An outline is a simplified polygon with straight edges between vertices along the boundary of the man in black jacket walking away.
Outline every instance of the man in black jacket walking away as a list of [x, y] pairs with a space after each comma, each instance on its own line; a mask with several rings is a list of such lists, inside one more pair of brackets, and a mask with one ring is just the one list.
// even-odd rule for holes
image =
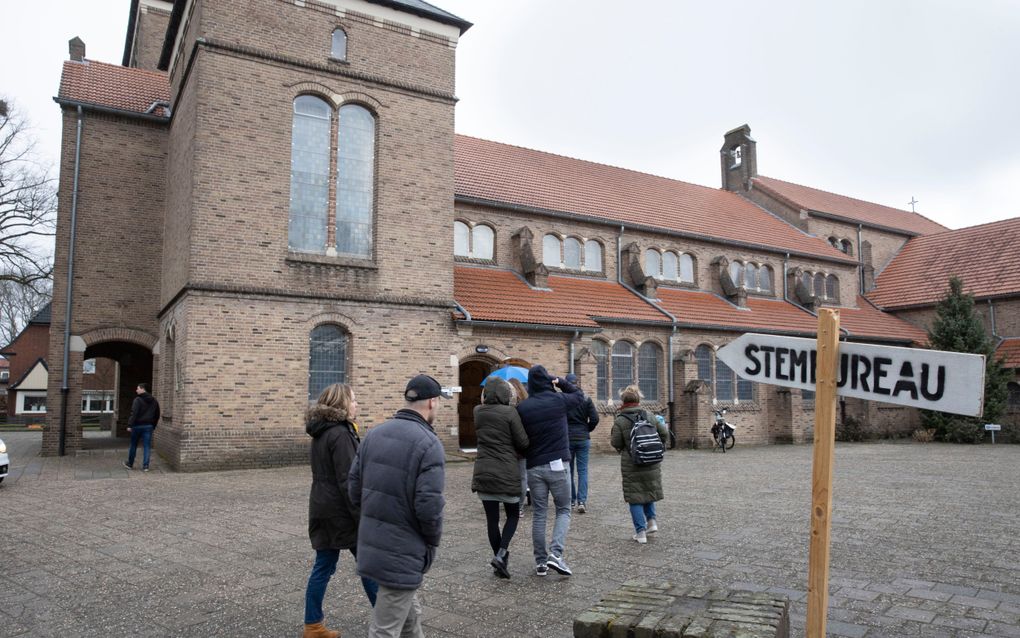
[[160, 410], [158, 402], [149, 392], [149, 387], [147, 383], [139, 383], [136, 388], [136, 397], [133, 402], [127, 428], [131, 435], [128, 459], [124, 464], [128, 469], [133, 469], [139, 438], [143, 445], [143, 472], [149, 472], [150, 456], [153, 432], [157, 425], [160, 417]]
[[[588, 492], [588, 463], [590, 448], [590, 432], [594, 430], [599, 422], [599, 416], [591, 397], [585, 397], [582, 403], [568, 413], [569, 448], [571, 455], [570, 467], [571, 483], [571, 505], [576, 505], [578, 514], [585, 514]], [[577, 384], [577, 376], [569, 373], [565, 378], [571, 384]]]
[[348, 490], [353, 505], [361, 511], [357, 544], [358, 575], [380, 584], [369, 630], [369, 638], [423, 637], [420, 605], [416, 593], [434, 560], [442, 532], [444, 500], [443, 495], [445, 452], [432, 427], [443, 391], [436, 380], [426, 375], [418, 375], [409, 381], [405, 390], [405, 408], [398, 411], [394, 417], [369, 431], [359, 448], [348, 477]]
[[[518, 405], [518, 410], [530, 443], [526, 456], [529, 487], [532, 495], [533, 519], [533, 550], [537, 576], [545, 576], [550, 568], [567, 577], [572, 573], [563, 558], [564, 547], [570, 521], [570, 480], [568, 467], [570, 460], [567, 414], [583, 402], [584, 396], [574, 385], [558, 377], [552, 377], [543, 366], [537, 365], [530, 369], [528, 379], [529, 398]], [[551, 543], [547, 553], [546, 536], [546, 519], [549, 493], [553, 496], [556, 513]]]

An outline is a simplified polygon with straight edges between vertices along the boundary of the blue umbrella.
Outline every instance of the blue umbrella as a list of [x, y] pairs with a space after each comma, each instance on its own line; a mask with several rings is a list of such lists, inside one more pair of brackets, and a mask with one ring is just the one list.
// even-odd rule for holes
[[491, 372], [481, 384], [484, 388], [487, 378], [494, 376], [505, 380], [516, 379], [525, 384], [527, 383], [528, 375], [528, 369], [517, 366], [507, 366]]

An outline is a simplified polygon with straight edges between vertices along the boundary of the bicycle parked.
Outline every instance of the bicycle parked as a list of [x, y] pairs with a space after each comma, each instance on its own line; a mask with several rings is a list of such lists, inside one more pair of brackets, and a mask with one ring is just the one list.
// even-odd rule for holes
[[721, 450], [725, 453], [727, 449], [731, 449], [735, 444], [734, 426], [725, 420], [724, 416], [728, 410], [724, 408], [714, 410], [715, 417], [715, 421], [712, 426], [711, 431], [715, 446], [713, 447]]

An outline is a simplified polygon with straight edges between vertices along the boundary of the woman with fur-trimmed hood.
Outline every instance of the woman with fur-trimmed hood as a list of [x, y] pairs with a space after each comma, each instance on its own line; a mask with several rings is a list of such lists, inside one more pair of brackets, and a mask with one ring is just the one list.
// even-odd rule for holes
[[[351, 386], [338, 383], [324, 389], [306, 416], [306, 431], [312, 438], [310, 452], [312, 483], [309, 500], [309, 535], [316, 557], [306, 588], [304, 638], [337, 638], [340, 634], [325, 627], [322, 605], [327, 585], [336, 568], [341, 550], [349, 550], [352, 554], [356, 554], [359, 517], [359, 512], [349, 498], [347, 487], [348, 474], [360, 441], [357, 425], [354, 421], [359, 407]], [[378, 585], [370, 579], [362, 578], [363, 588], [374, 607]]]

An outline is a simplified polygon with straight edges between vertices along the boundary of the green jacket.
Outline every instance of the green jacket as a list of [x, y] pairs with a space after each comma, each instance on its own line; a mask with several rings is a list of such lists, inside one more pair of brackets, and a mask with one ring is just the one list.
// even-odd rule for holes
[[[633, 418], [644, 409], [636, 406], [626, 408], [620, 411], [615, 418], [611, 434], [611, 444], [620, 453], [623, 495], [627, 504], [642, 504], [658, 501], [664, 499], [661, 477], [661, 463], [638, 466], [632, 463], [630, 453], [630, 435], [633, 424], [626, 414]], [[658, 424], [653, 413], [646, 411], [648, 420], [656, 426], [661, 440], [665, 446], [668, 440], [668, 432], [664, 425]]]
[[521, 491], [521, 479], [518, 458], [529, 446], [529, 440], [516, 409], [509, 405], [512, 389], [507, 382], [499, 378], [489, 378], [484, 393], [484, 403], [474, 408], [474, 419], [477, 437], [477, 451], [472, 480], [472, 491], [500, 495], [519, 495]]

